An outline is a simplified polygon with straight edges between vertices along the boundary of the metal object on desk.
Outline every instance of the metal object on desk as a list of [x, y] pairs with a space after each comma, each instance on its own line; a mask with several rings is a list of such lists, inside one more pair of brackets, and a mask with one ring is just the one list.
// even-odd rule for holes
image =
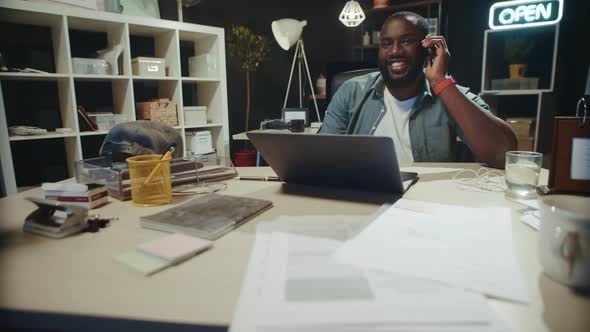
[[[63, 238], [82, 231], [87, 227], [86, 218], [88, 214], [88, 210], [84, 208], [61, 203], [61, 202], [40, 198], [28, 197], [27, 199], [37, 205], [38, 209], [34, 211], [26, 217], [25, 222], [23, 227], [23, 231], [37, 234], [53, 238]], [[66, 216], [55, 215], [56, 211], [60, 211]]]

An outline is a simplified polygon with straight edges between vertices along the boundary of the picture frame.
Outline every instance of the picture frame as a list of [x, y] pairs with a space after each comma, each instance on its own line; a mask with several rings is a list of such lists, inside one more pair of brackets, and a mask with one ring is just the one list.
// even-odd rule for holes
[[292, 120], [295, 120], [300, 119], [305, 121], [305, 126], [309, 126], [309, 120], [308, 109], [306, 108], [283, 108], [282, 111], [282, 120], [287, 123]]
[[590, 196], [590, 153], [590, 121], [586, 121], [586, 117], [555, 117], [554, 122], [553, 152], [551, 169], [549, 175], [548, 194], [569, 194]]

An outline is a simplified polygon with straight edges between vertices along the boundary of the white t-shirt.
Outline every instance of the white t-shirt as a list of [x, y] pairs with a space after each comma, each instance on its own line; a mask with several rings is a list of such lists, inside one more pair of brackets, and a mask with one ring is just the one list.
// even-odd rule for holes
[[394, 145], [399, 163], [409, 163], [413, 162], [413, 155], [411, 147], [411, 143], [409, 129], [409, 120], [412, 113], [412, 109], [416, 101], [417, 97], [402, 101], [398, 100], [392, 96], [388, 89], [384, 87], [384, 101], [385, 105], [384, 116], [375, 131], [374, 136], [387, 136], [393, 139]]

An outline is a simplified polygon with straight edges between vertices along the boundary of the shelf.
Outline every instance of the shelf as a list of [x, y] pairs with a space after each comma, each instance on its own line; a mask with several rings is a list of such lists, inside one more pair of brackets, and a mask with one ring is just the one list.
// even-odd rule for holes
[[522, 89], [524, 90], [486, 90], [481, 92], [480, 95], [488, 96], [501, 95], [537, 95], [541, 93], [551, 92], [551, 90], [545, 89], [546, 90], [538, 89], [530, 90], [526, 90]]
[[380, 8], [372, 8], [364, 10], [364, 12], [367, 16], [372, 14], [376, 14], [387, 13], [403, 9], [421, 6], [425, 6], [437, 4], [441, 1], [438, 0], [419, 0], [415, 1], [406, 1], [399, 4], [389, 6]]
[[158, 77], [140, 76], [135, 75], [131, 77], [134, 79], [132, 80], [139, 81], [172, 81], [179, 80], [179, 77], [171, 77], [167, 76], [163, 77]]
[[182, 77], [182, 81], [188, 83], [208, 82], [218, 82], [221, 81], [217, 78], [198, 77]]
[[185, 125], [184, 128], [187, 129], [194, 129], [205, 128], [218, 127], [222, 127], [223, 125], [219, 123], [207, 123], [209, 124], [201, 125]]
[[75, 74], [74, 73], [73, 78], [78, 81], [104, 81], [123, 80], [128, 79], [131, 77], [124, 75], [93, 75], [79, 74]]
[[378, 49], [379, 47], [379, 45], [377, 44], [372, 44], [370, 45], [357, 45], [353, 46], [353, 48], [358, 49]]
[[[211, 130], [214, 149], [225, 156], [229, 154], [229, 138], [224, 32], [223, 28], [87, 10], [22, 1], [0, 1], [0, 22], [4, 23], [7, 51], [5, 58], [16, 67], [29, 67], [42, 70], [50, 73], [0, 72], [0, 117], [0, 132], [6, 133], [0, 143], [0, 168], [4, 189], [8, 195], [16, 193], [18, 187], [40, 184], [45, 181], [60, 181], [75, 175], [75, 161], [97, 155], [108, 130], [91, 131], [82, 124], [77, 113], [77, 105], [82, 105], [88, 113], [111, 111], [131, 121], [136, 119], [136, 103], [154, 98], [168, 98], [177, 103], [178, 110], [183, 110], [185, 88], [187, 105], [202, 105], [208, 107], [207, 117], [212, 123], [200, 126], [184, 126], [184, 112], [178, 112], [178, 125], [173, 128], [182, 135], [182, 142], [186, 146], [184, 131]], [[117, 44], [122, 45], [123, 51], [118, 61], [119, 75], [86, 75], [72, 72], [72, 57], [91, 58], [96, 57], [96, 51]], [[133, 76], [132, 59], [139, 56], [165, 58], [168, 77]], [[189, 77], [188, 64], [189, 57], [208, 55], [216, 66], [216, 76]], [[62, 127], [72, 128], [74, 132], [9, 137], [7, 127], [12, 125], [27, 125], [50, 129]], [[180, 50], [181, 41], [184, 46], [182, 56]], [[23, 40], [22, 35], [35, 37]]]
[[37, 140], [49, 139], [60, 138], [71, 137], [75, 137], [78, 135], [75, 133], [49, 133], [45, 134], [39, 135], [15, 136], [10, 136], [9, 139], [11, 141], [18, 141]]
[[68, 74], [50, 73], [46, 74], [36, 73], [32, 73], [10, 72], [2, 72], [0, 75], [0, 80], [38, 80], [45, 81], [49, 80], [49, 81], [68, 78], [69, 76]]
[[92, 131], [80, 132], [80, 136], [91, 136], [106, 135], [108, 132], [108, 130], [100, 130], [96, 131]]

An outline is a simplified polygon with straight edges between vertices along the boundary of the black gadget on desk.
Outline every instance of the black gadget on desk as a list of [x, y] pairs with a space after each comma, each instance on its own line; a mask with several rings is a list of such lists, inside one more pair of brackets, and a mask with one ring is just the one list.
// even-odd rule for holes
[[261, 123], [261, 129], [272, 129], [276, 130], [287, 129], [292, 132], [304, 132], [305, 128], [305, 121], [301, 119], [297, 119], [288, 121], [279, 120], [278, 118], [274, 120], [266, 120]]
[[403, 194], [417, 179], [417, 173], [400, 172], [393, 141], [390, 137], [351, 135], [333, 135], [317, 134], [313, 135], [282, 133], [275, 131], [250, 131], [246, 135], [265, 160], [273, 169], [282, 181], [289, 183], [335, 187], [393, 194]]

